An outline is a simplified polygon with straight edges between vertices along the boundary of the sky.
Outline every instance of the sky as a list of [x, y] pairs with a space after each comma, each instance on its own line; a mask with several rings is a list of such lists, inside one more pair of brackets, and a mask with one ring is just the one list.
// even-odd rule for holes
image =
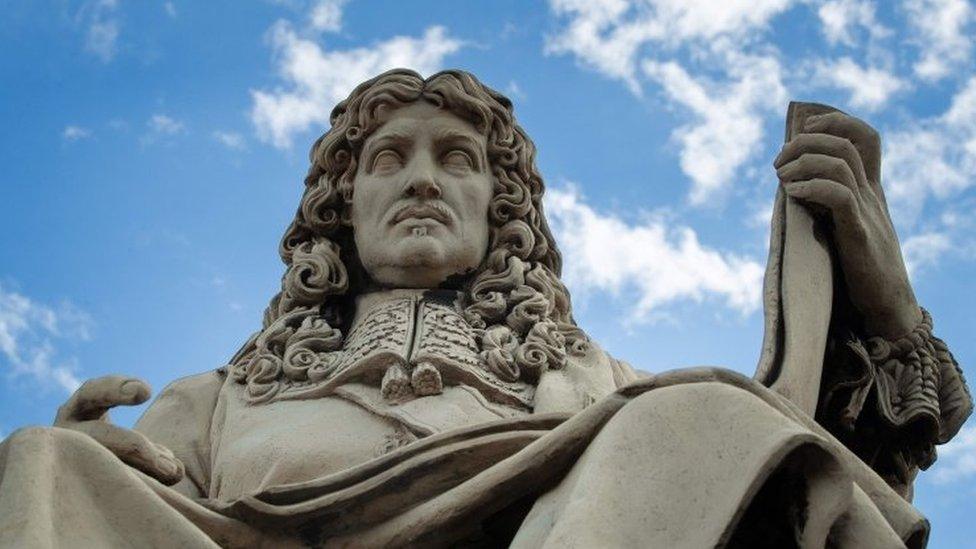
[[[649, 372], [696, 365], [720, 365], [751, 375], [762, 339], [761, 282], [768, 242], [768, 223], [777, 180], [771, 163], [782, 143], [784, 116], [790, 99], [828, 103], [868, 121], [883, 135], [883, 182], [917, 296], [964, 369], [976, 368], [971, 312], [976, 309], [976, 128], [976, 5], [966, 0], [579, 0], [464, 2], [351, 0], [6, 2], [0, 28], [0, 173], [0, 438], [23, 425], [50, 424], [57, 407], [82, 380], [114, 372], [141, 376], [157, 391], [174, 379], [222, 366], [254, 330], [283, 273], [276, 247], [299, 202], [310, 143], [327, 128], [330, 108], [361, 81], [392, 67], [407, 66], [427, 75], [446, 67], [467, 69], [515, 101], [517, 118], [539, 148], [538, 164], [548, 186], [546, 206], [562, 255], [578, 323], [611, 354]], [[916, 504], [934, 524], [930, 547], [976, 547], [976, 422], [970, 421], [916, 484]], [[115, 421], [130, 426], [145, 407], [114, 410]]]

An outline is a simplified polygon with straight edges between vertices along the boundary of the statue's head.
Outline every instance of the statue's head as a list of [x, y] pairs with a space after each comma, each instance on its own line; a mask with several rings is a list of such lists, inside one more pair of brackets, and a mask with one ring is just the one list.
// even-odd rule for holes
[[489, 237], [488, 206], [494, 187], [487, 157], [486, 137], [472, 124], [449, 111], [423, 100], [382, 114], [382, 124], [363, 142], [354, 178], [350, 218], [357, 254], [370, 280], [379, 285], [395, 287], [434, 288], [474, 272], [486, 256]]
[[[535, 147], [515, 121], [511, 101], [464, 71], [444, 71], [425, 79], [413, 71], [398, 68], [363, 83], [333, 109], [330, 129], [314, 143], [300, 207], [282, 240], [279, 253], [287, 267], [281, 289], [265, 312], [264, 327], [231, 361], [236, 378], [248, 384], [251, 393], [272, 394], [281, 375], [300, 381], [317, 354], [337, 349], [352, 317], [356, 294], [380, 288], [450, 288], [462, 291], [464, 316], [476, 331], [486, 365], [503, 379], [535, 381], [544, 369], [562, 367], [568, 353], [582, 352], [587, 338], [573, 323], [568, 292], [559, 279], [561, 260], [542, 211], [543, 183], [534, 163]], [[295, 342], [290, 336], [304, 324], [306, 333], [314, 325], [320, 336]]]

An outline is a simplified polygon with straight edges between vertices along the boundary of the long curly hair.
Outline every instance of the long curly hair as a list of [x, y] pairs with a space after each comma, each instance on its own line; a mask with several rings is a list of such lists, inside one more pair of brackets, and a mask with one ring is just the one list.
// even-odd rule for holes
[[562, 368], [568, 355], [584, 353], [589, 340], [572, 319], [570, 296], [560, 280], [561, 257], [542, 211], [543, 181], [535, 165], [535, 146], [515, 120], [511, 101], [467, 72], [455, 70], [442, 71], [425, 79], [412, 70], [393, 69], [361, 84], [330, 113], [331, 128], [315, 142], [310, 151], [311, 163], [299, 209], [280, 242], [279, 254], [287, 267], [280, 292], [272, 298], [264, 314], [262, 330], [252, 336], [230, 362], [232, 378], [246, 385], [251, 402], [269, 401], [278, 391], [283, 380], [300, 383], [320, 381], [330, 374], [323, 355], [341, 348], [353, 311], [354, 297], [365, 289], [368, 279], [356, 252], [349, 215], [360, 152], [367, 138], [383, 123], [383, 115], [394, 109], [423, 100], [467, 120], [485, 137], [494, 186], [488, 210], [490, 230], [489, 248], [480, 267], [459, 284], [463, 296], [463, 315], [475, 332], [484, 367], [504, 381], [536, 382], [544, 370]]

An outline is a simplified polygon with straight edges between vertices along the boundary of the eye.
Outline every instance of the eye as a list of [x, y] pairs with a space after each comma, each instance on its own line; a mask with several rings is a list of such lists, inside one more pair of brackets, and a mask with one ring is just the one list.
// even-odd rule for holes
[[385, 149], [380, 151], [374, 156], [371, 167], [371, 171], [382, 173], [391, 173], [402, 167], [402, 160], [399, 154], [395, 151], [391, 149]]
[[474, 168], [475, 164], [470, 155], [464, 151], [459, 149], [455, 149], [448, 152], [443, 156], [442, 161], [443, 165], [447, 168], [455, 170], [470, 170]]

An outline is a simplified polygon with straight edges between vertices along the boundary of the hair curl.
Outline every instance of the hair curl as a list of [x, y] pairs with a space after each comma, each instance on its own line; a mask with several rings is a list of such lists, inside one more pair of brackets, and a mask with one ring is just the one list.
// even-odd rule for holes
[[282, 239], [278, 253], [287, 267], [280, 292], [272, 298], [264, 314], [262, 330], [253, 336], [232, 359], [230, 367], [233, 379], [246, 384], [251, 401], [265, 401], [276, 395], [283, 377], [297, 383], [318, 381], [331, 374], [329, 352], [342, 348], [343, 330], [352, 317], [353, 297], [363, 289], [367, 278], [356, 253], [349, 216], [359, 155], [367, 137], [376, 131], [390, 111], [423, 99], [472, 123], [486, 138], [494, 188], [488, 209], [490, 237], [487, 255], [480, 268], [463, 282], [465, 318], [475, 330], [485, 366], [502, 380], [536, 382], [544, 370], [562, 368], [568, 354], [584, 353], [589, 339], [573, 322], [569, 293], [560, 280], [561, 258], [542, 211], [543, 181], [535, 165], [535, 146], [514, 119], [512, 101], [462, 70], [443, 71], [425, 79], [412, 70], [393, 69], [361, 84], [330, 113], [331, 128], [315, 142], [310, 151], [311, 163], [299, 209]]

